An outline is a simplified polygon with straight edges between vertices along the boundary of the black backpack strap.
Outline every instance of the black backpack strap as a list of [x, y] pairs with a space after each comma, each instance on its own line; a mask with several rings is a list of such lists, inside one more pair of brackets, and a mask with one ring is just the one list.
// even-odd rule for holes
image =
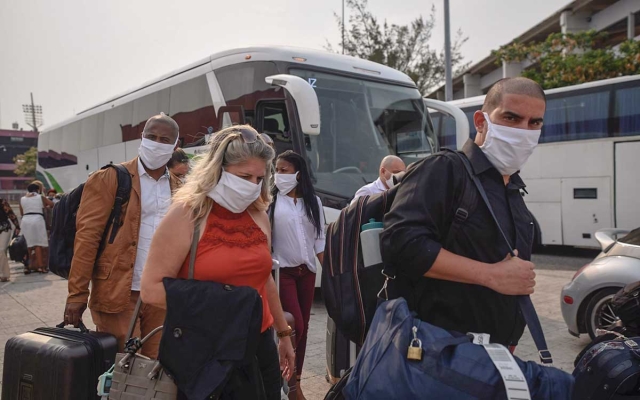
[[[540, 359], [543, 364], [549, 364], [553, 363], [540, 322], [531, 299], [528, 295], [517, 296], [519, 305], [524, 318], [538, 351]], [[507, 237], [502, 229], [490, 203], [486, 193], [479, 179], [475, 174], [467, 157], [463, 154], [456, 152], [457, 156], [461, 159], [467, 171], [477, 188], [494, 221], [495, 222], [502, 237], [507, 244], [512, 257], [516, 257], [513, 249]]]
[[[472, 179], [464, 179], [464, 182], [459, 204], [454, 213], [454, 216], [445, 240], [442, 243], [446, 249], [451, 249], [454, 242], [456, 234], [464, 224], [468, 218], [475, 210], [478, 201], [477, 196], [477, 192], [473, 187], [473, 183]], [[443, 151], [459, 156], [458, 152], [447, 148], [442, 148]]]
[[122, 224], [122, 207], [128, 203], [132, 186], [131, 175], [127, 169], [122, 164], [110, 164], [103, 167], [102, 169], [113, 168], [116, 170], [117, 176], [117, 187], [113, 206], [105, 227], [100, 245], [97, 253], [96, 260], [100, 257], [107, 243], [112, 244]]

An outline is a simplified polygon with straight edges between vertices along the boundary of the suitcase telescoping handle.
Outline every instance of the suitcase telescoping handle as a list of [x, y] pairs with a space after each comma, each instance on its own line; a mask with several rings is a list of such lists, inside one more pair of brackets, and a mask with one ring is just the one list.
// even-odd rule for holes
[[[87, 329], [86, 327], [82, 321], [80, 321], [79, 324], [78, 329], [79, 329], [81, 333], [88, 333], [89, 331], [88, 327]], [[64, 321], [63, 322], [55, 326], [58, 328], [66, 328]]]

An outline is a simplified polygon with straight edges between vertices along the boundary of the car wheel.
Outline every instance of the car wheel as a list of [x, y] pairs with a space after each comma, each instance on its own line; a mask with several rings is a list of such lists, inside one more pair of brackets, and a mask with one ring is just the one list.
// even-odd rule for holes
[[596, 338], [596, 329], [606, 328], [613, 324], [616, 321], [617, 317], [611, 308], [610, 304], [613, 297], [618, 292], [620, 288], [605, 288], [595, 293], [589, 302], [586, 310], [584, 319], [587, 331], [592, 340]]

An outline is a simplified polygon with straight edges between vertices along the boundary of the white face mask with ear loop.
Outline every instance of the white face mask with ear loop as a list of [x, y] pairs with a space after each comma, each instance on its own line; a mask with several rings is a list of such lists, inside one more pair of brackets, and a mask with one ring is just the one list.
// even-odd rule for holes
[[298, 171], [294, 174], [287, 174], [275, 173], [275, 184], [281, 194], [285, 195], [291, 192], [295, 188], [297, 187], [298, 183], [297, 179], [298, 175]]
[[480, 148], [491, 163], [503, 176], [510, 176], [519, 171], [528, 159], [537, 145], [542, 130], [531, 130], [509, 127], [492, 123], [487, 113], [483, 113], [487, 124], [487, 131], [484, 144]]
[[178, 136], [174, 144], [165, 144], [153, 141], [143, 137], [142, 138], [139, 148], [139, 156], [145, 166], [152, 170], [157, 170], [164, 166], [168, 163], [172, 156], [179, 139]]
[[263, 183], [255, 184], [223, 170], [219, 181], [213, 189], [208, 194], [216, 203], [233, 213], [239, 214], [243, 212], [260, 197]]

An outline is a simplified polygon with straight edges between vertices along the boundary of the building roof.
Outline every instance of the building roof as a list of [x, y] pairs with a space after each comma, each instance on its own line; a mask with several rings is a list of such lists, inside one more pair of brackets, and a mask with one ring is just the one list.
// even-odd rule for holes
[[[591, 15], [595, 14], [605, 9], [620, 0], [575, 0], [563, 7], [553, 14], [527, 31], [515, 38], [505, 45], [517, 42], [526, 43], [534, 41], [537, 42], [544, 41], [550, 34], [561, 32], [560, 19], [563, 12], [568, 10], [577, 13], [587, 13]], [[468, 74], [479, 75], [483, 76], [495, 70], [499, 66], [495, 64], [497, 60], [495, 56], [491, 54], [482, 60], [468, 68], [464, 73], [454, 78], [453, 81], [454, 92], [463, 87], [463, 75]], [[436, 98], [438, 92], [446, 90], [444, 84], [433, 91], [427, 97], [432, 98]]]
[[34, 138], [38, 138], [38, 132], [32, 131], [14, 130], [10, 130], [0, 129], [0, 137], [13, 137]]

